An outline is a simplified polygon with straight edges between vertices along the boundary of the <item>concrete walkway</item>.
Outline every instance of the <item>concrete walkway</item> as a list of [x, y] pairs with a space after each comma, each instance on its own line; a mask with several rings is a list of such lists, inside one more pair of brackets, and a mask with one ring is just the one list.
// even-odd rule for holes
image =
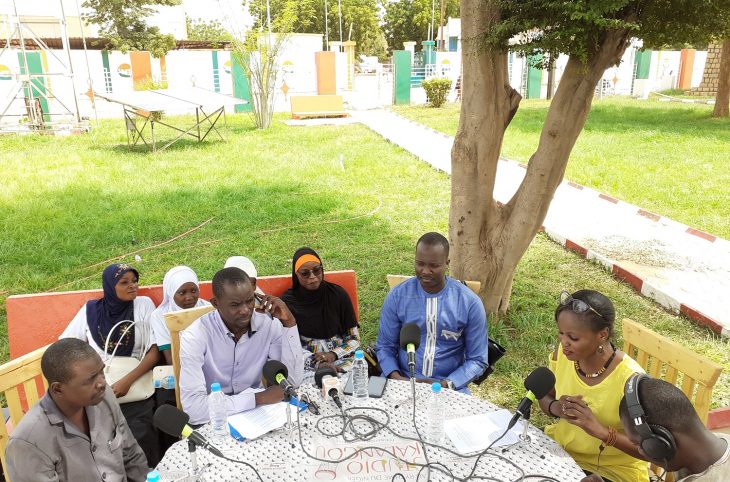
[[[730, 336], [730, 242], [692, 228], [572, 182], [564, 181], [557, 190], [544, 223], [545, 232], [555, 241], [589, 259], [595, 259], [618, 278], [626, 281], [639, 292], [675, 313], [680, 313], [724, 336]], [[454, 138], [385, 110], [353, 111], [353, 117], [391, 142], [409, 151], [434, 167], [450, 174], [450, 153]], [[509, 200], [524, 177], [525, 166], [512, 161], [501, 159], [498, 168], [494, 198], [504, 203]]]

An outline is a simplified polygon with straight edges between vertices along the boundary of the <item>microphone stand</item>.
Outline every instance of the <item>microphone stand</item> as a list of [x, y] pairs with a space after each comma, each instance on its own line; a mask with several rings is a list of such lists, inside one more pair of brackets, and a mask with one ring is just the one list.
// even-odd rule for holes
[[199, 467], [197, 461], [197, 455], [196, 451], [197, 447], [196, 443], [192, 440], [188, 438], [188, 449], [190, 461], [190, 468], [188, 472], [188, 477], [185, 478], [189, 482], [204, 482], [203, 473], [206, 467]]
[[[295, 437], [294, 425], [292, 421], [292, 418], [290, 405], [291, 399], [291, 395], [285, 392], [284, 396], [284, 400], [286, 404], [285, 408], [287, 417], [286, 428], [289, 433], [291, 447], [294, 448], [295, 446], [295, 442], [294, 435]], [[297, 409], [299, 408], [297, 405]]]
[[531, 438], [528, 432], [529, 425], [529, 421], [531, 414], [531, 408], [528, 408], [523, 412], [522, 423], [523, 428], [522, 432], [519, 436], [519, 441], [502, 449], [502, 454], [514, 448], [520, 447], [531, 443]]

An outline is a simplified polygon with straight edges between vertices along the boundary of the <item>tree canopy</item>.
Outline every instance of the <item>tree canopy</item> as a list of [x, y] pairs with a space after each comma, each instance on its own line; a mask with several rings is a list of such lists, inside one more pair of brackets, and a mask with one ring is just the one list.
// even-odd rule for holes
[[[385, 3], [384, 28], [388, 45], [391, 50], [398, 50], [403, 49], [403, 42], [428, 40], [429, 27], [432, 19], [432, 0], [396, 0]], [[460, 10], [459, 0], [444, 0], [444, 25], [449, 17], [458, 18]], [[438, 36], [438, 31], [440, 16], [440, 0], [436, 0], [434, 12], [434, 35]]]
[[224, 42], [233, 40], [233, 36], [217, 21], [205, 21], [201, 19], [192, 19], [186, 16], [186, 28], [188, 39], [193, 40], [213, 41]]
[[[386, 52], [386, 45], [378, 14], [381, 0], [340, 0], [327, 0], [328, 41], [340, 41], [339, 5], [342, 9], [342, 39], [356, 41], [356, 52], [368, 55], [376, 55], [382, 58]], [[270, 12], [273, 32], [318, 33], [325, 34], [325, 0], [270, 0]], [[266, 0], [247, 0], [246, 3], [250, 13], [254, 19], [254, 29], [266, 27], [267, 19]]]
[[115, 49], [125, 52], [132, 50], [143, 50], [150, 51], [154, 57], [164, 56], [169, 50], [175, 47], [175, 38], [171, 35], [161, 33], [158, 27], [148, 25], [145, 19], [155, 13], [154, 6], [173, 6], [181, 4], [181, 0], [85, 0], [81, 6], [91, 9], [91, 13], [82, 15], [85, 21], [99, 26], [101, 36], [108, 40]]
[[576, 0], [568, 2], [544, 0], [501, 0], [496, 3], [501, 18], [485, 36], [487, 46], [506, 49], [510, 39], [517, 37], [519, 43], [508, 46], [511, 50], [530, 55], [538, 53], [554, 58], [559, 54], [567, 54], [584, 61], [594, 55], [609, 31], [626, 30], [630, 36], [642, 39], [645, 47], [655, 49], [669, 48], [685, 45], [705, 45], [712, 40], [726, 38], [730, 32], [730, 0], [599, 0]]

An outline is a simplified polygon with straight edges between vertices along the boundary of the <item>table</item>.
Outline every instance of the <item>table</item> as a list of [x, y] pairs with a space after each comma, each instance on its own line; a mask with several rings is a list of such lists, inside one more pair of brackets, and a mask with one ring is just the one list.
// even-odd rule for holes
[[[301, 386], [297, 392], [311, 396], [321, 409], [319, 417], [307, 411], [300, 413], [301, 435], [295, 430], [295, 447], [290, 444], [290, 433], [283, 428], [251, 441], [238, 442], [232, 438], [213, 442], [229, 457], [247, 462], [255, 466], [264, 481], [277, 481], [338, 480], [351, 482], [390, 481], [394, 473], [401, 472], [406, 481], [427, 480], [426, 468], [418, 479], [419, 467], [404, 463], [385, 453], [386, 449], [409, 462], [424, 463], [426, 453], [430, 462], [438, 461], [448, 467], [456, 477], [465, 478], [472, 469], [477, 456], [458, 456], [437, 447], [424, 446], [418, 441], [405, 440], [383, 431], [370, 441], [345, 442], [342, 437], [330, 438], [320, 434], [315, 425], [322, 416], [338, 414], [339, 410], [331, 400], [323, 400], [316, 386]], [[525, 475], [538, 474], [564, 482], [579, 482], [585, 475], [569, 455], [554, 441], [530, 424], [529, 431], [531, 443], [514, 447], [504, 453], [499, 448], [495, 451], [522, 469]], [[383, 398], [369, 399], [364, 406], [375, 407], [385, 410], [390, 419], [389, 426], [399, 434], [417, 438], [412, 419], [411, 388], [409, 382], [389, 380]], [[206, 481], [240, 481], [259, 480], [251, 468], [215, 457], [203, 449], [197, 449], [198, 465], [207, 465], [204, 474]], [[445, 389], [444, 398], [447, 419], [499, 410], [497, 406], [478, 398]], [[164, 481], [183, 480], [190, 464], [186, 441], [171, 446], [158, 467]], [[506, 481], [520, 480], [521, 472], [507, 461], [491, 455], [491, 451], [480, 459], [475, 475]], [[430, 388], [429, 384], [416, 383], [417, 414], [416, 418], [420, 432], [424, 434], [426, 402]], [[342, 420], [328, 419], [319, 423], [323, 429], [335, 432], [341, 428]], [[358, 447], [370, 447], [347, 460], [336, 463], [328, 463], [315, 460], [310, 455], [329, 460], [340, 460], [354, 453]], [[431, 469], [430, 481], [453, 480], [449, 475]], [[351, 397], [343, 396], [344, 408], [359, 406]], [[446, 436], [442, 446], [454, 450], [453, 444]], [[206, 436], [211, 436], [207, 425], [200, 430]], [[530, 477], [523, 480], [542, 481], [542, 477]], [[375, 413], [375, 418], [384, 419], [383, 413]], [[365, 426], [356, 421], [361, 431]]]
[[[120, 95], [98, 92], [94, 92], [94, 96], [101, 98], [109, 102], [121, 104], [123, 108], [129, 146], [136, 146], [140, 140], [153, 151], [157, 151], [157, 142], [154, 129], [155, 124], [163, 125], [179, 133], [174, 139], [166, 143], [160, 150], [165, 149], [184, 137], [189, 136], [195, 138], [199, 142], [204, 141], [210, 132], [215, 132], [221, 140], [225, 140], [217, 128], [217, 124], [222, 115], [225, 123], [225, 108], [248, 103], [246, 100], [196, 87], [184, 88], [135, 91]], [[163, 116], [166, 111], [189, 111], [195, 109], [195, 122], [186, 127], [177, 127], [163, 121]], [[137, 126], [136, 118], [143, 119], [142, 128]], [[145, 129], [149, 123], [149, 138], [145, 139]], [[205, 111], [209, 109], [213, 109], [210, 114]]]

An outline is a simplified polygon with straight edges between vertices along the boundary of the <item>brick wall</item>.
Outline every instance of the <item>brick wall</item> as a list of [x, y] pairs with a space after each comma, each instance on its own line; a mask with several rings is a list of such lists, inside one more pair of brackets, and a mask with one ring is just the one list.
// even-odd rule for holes
[[702, 80], [698, 88], [692, 89], [690, 93], [693, 95], [704, 96], [714, 96], [717, 92], [719, 77], [722, 43], [717, 43], [709, 46]]

